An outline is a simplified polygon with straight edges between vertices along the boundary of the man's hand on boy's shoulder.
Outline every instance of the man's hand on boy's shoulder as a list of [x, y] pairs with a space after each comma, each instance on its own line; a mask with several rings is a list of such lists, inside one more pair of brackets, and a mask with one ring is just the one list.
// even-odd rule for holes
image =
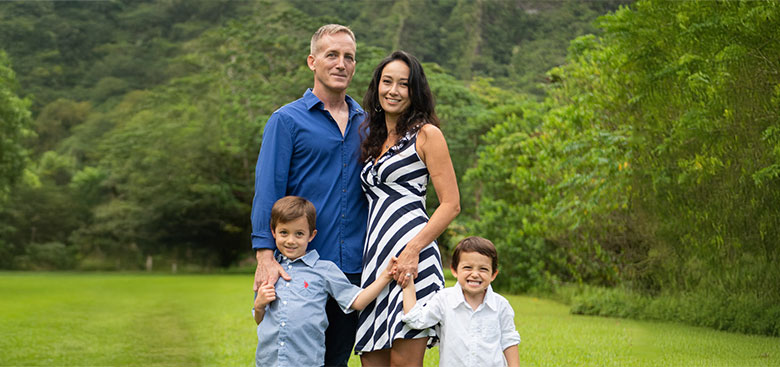
[[266, 283], [275, 284], [279, 277], [289, 281], [291, 278], [278, 262], [274, 259], [272, 250], [266, 249], [258, 249], [256, 252], [257, 265], [254, 280], [253, 291], [258, 291], [261, 284]]

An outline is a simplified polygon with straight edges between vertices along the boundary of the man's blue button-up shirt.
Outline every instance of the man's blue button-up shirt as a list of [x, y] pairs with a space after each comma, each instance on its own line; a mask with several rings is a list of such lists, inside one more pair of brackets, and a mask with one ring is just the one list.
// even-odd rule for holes
[[325, 331], [328, 325], [325, 309], [325, 304], [330, 294], [346, 313], [351, 312], [350, 306], [362, 289], [352, 284], [333, 262], [319, 259], [318, 252], [314, 250], [297, 259], [291, 260], [277, 253], [277, 259], [293, 280], [287, 281], [280, 277], [275, 285], [276, 299], [266, 306], [263, 321], [257, 326], [258, 344], [256, 352], [256, 366], [320, 366], [324, 364], [325, 342]]
[[359, 174], [363, 164], [359, 162], [360, 140], [358, 128], [364, 117], [364, 112], [351, 97], [345, 96], [349, 109], [349, 119], [344, 135], [329, 112], [324, 109], [324, 104], [308, 89], [301, 98], [284, 106], [272, 114], [264, 129], [262, 143], [256, 168], [255, 193], [252, 210], [252, 247], [256, 249], [276, 249], [270, 228], [270, 210], [275, 201], [287, 195], [301, 196], [311, 201], [317, 209], [317, 235], [309, 245], [308, 250], [316, 249], [322, 258], [333, 262], [345, 273], [361, 273], [362, 252], [367, 220], [367, 203], [360, 184]]

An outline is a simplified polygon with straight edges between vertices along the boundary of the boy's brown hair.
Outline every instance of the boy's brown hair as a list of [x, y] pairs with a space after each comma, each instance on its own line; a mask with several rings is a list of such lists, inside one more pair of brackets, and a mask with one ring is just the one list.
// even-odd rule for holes
[[271, 210], [271, 218], [270, 222], [271, 230], [274, 231], [278, 223], [287, 223], [305, 216], [309, 226], [310, 232], [314, 231], [316, 227], [316, 208], [311, 202], [304, 198], [296, 196], [286, 196], [276, 201]]
[[451, 266], [453, 269], [457, 269], [461, 253], [466, 252], [476, 252], [491, 258], [492, 262], [492, 273], [495, 274], [498, 270], [497, 250], [491, 241], [482, 237], [475, 236], [471, 236], [460, 241], [457, 245], [454, 251], [451, 262]]

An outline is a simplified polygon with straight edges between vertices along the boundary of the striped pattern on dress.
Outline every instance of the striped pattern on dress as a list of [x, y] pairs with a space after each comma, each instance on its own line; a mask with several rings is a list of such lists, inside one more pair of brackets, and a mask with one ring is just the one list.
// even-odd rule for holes
[[[423, 229], [428, 220], [425, 204], [426, 189], [429, 178], [428, 169], [416, 153], [417, 129], [404, 137], [375, 163], [373, 159], [368, 160], [361, 173], [361, 182], [369, 203], [368, 231], [363, 256], [363, 268], [361, 286], [365, 287], [374, 281], [378, 273], [386, 268], [392, 256], [398, 256], [412, 238]], [[390, 348], [394, 338], [410, 339], [436, 336], [433, 329], [419, 330], [410, 329], [401, 320], [403, 314], [402, 289], [394, 280], [380, 292], [376, 300], [367, 306], [360, 314], [355, 349], [358, 353]], [[421, 251], [419, 257], [418, 274], [415, 283], [418, 302], [426, 302], [436, 291], [445, 288], [440, 255], [436, 242], [432, 242]]]

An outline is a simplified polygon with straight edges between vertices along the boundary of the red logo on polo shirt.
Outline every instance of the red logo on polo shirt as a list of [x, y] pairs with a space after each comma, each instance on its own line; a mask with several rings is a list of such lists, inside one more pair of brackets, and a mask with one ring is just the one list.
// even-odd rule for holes
[[309, 284], [305, 281], [304, 282], [304, 288], [308, 288]]

